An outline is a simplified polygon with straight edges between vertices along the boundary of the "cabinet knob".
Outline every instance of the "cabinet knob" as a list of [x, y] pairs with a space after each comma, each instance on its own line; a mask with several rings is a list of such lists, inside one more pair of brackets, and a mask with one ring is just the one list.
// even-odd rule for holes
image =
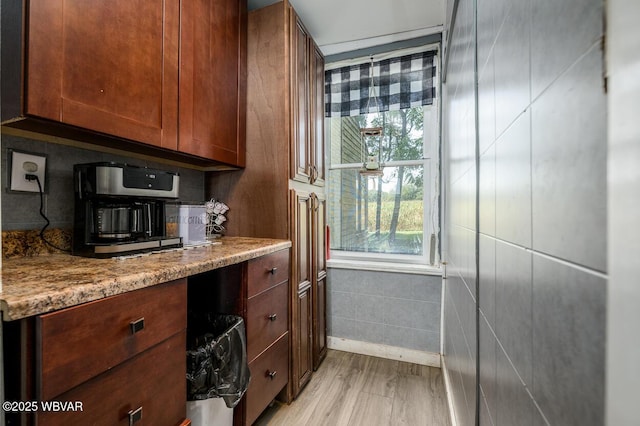
[[272, 267], [268, 272], [273, 275], [275, 275], [276, 272], [278, 268], [276, 267]]
[[267, 370], [267, 371], [266, 375], [272, 380], [274, 380], [277, 373], [277, 371], [273, 371], [271, 372]]
[[142, 317], [138, 319], [130, 322], [131, 332], [133, 334], [135, 334], [144, 329], [144, 317]]
[[274, 313], [270, 315], [269, 314], [268, 319], [271, 321], [276, 321], [277, 317], [277, 315], [278, 314]]
[[133, 426], [135, 423], [139, 422], [142, 418], [142, 406], [134, 410], [132, 410], [128, 412], [129, 420], [129, 426]]

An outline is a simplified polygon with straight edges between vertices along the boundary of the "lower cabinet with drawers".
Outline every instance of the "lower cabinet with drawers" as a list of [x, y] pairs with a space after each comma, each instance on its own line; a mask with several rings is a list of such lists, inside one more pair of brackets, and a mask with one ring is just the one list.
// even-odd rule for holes
[[250, 383], [244, 397], [236, 407], [234, 413], [234, 426], [251, 425], [277, 396], [284, 390], [283, 396], [290, 384], [289, 375], [290, 328], [289, 301], [290, 297], [289, 274], [290, 250], [286, 249], [262, 256], [238, 265], [234, 265], [190, 277], [188, 289], [188, 305], [191, 313], [206, 313], [233, 314], [242, 316], [245, 322], [247, 345], [247, 358], [251, 375]]
[[41, 411], [37, 416], [39, 425], [186, 425], [191, 423], [185, 421], [185, 363], [184, 348], [186, 343], [184, 330], [153, 347], [76, 387], [51, 399], [55, 401], [61, 401], [73, 404], [69, 411]]
[[[185, 356], [186, 338], [187, 280], [181, 279], [21, 320], [3, 323], [5, 354], [4, 366], [6, 391], [5, 400], [34, 402], [29, 410], [6, 413], [6, 425], [22, 425], [55, 426], [59, 425], [130, 426], [188, 426], [191, 422], [186, 418], [186, 360]], [[21, 348], [19, 352], [9, 350], [8, 345]]]
[[35, 325], [36, 339], [36, 392], [39, 401], [58, 401], [75, 403], [78, 410], [56, 411], [41, 411], [36, 415], [38, 425], [67, 425], [76, 424], [109, 425], [185, 425], [186, 362], [184, 351], [186, 343], [186, 280], [183, 279], [84, 304], [37, 317]]
[[213, 313], [241, 315], [245, 321], [247, 344], [247, 358], [251, 374], [250, 386], [234, 412], [234, 425], [251, 425], [278, 395], [286, 396], [289, 385], [290, 341], [290, 325], [289, 248], [247, 261], [186, 278], [133, 291], [41, 315], [3, 323], [5, 401], [35, 401], [37, 409], [6, 413], [5, 425], [38, 426], [76, 425], [113, 426], [188, 426], [192, 423], [186, 417], [186, 350], [189, 312], [197, 309]]
[[245, 398], [244, 420], [242, 424], [251, 425], [269, 404], [289, 382], [289, 324], [288, 316], [289, 284], [288, 280], [289, 270], [289, 251], [285, 250], [249, 261], [247, 267], [247, 299], [246, 308], [247, 352], [252, 379]]

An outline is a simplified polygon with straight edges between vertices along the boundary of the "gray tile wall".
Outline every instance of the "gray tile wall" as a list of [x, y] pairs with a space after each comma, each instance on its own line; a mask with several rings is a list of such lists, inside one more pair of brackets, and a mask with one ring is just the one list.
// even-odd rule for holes
[[[448, 74], [444, 91], [444, 155], [446, 207], [445, 218], [446, 241], [444, 258], [451, 264], [445, 292], [444, 323], [445, 362], [450, 372], [454, 407], [459, 425], [473, 425], [477, 416], [481, 425], [599, 425], [604, 423], [604, 344], [606, 289], [606, 99], [603, 91], [601, 39], [604, 10], [600, 0], [492, 0], [477, 2], [477, 12], [472, 0], [460, 0], [451, 43]], [[469, 70], [457, 68], [455, 64], [468, 64], [477, 51], [477, 95], [477, 149], [475, 120], [469, 121], [474, 101], [473, 82], [467, 83]], [[477, 13], [477, 41], [464, 29]], [[479, 409], [475, 409], [476, 395], [465, 382], [479, 381]], [[472, 331], [479, 340], [479, 370], [475, 368], [475, 339], [468, 336]], [[477, 233], [474, 220], [476, 190], [479, 201]], [[479, 274], [477, 292], [473, 276], [477, 257]], [[479, 165], [477, 187], [474, 178], [476, 157]], [[479, 309], [478, 333], [475, 328], [475, 308]]]
[[[450, 393], [458, 425], [475, 425], [476, 412], [476, 376], [477, 344], [476, 321], [477, 282], [476, 269], [477, 254], [475, 249], [477, 229], [476, 210], [477, 169], [476, 164], [476, 112], [474, 70], [474, 19], [473, 0], [461, 0], [458, 5], [449, 51], [450, 55], [446, 83], [443, 88], [443, 156], [444, 160], [443, 177], [445, 197], [443, 259], [448, 262], [444, 302], [444, 352], [446, 366], [450, 374]], [[484, 225], [495, 227], [495, 211], [484, 210]], [[481, 190], [482, 196], [494, 197], [490, 184]], [[485, 119], [495, 121], [495, 114], [487, 109], [477, 111], [487, 114]], [[482, 127], [477, 134], [493, 131], [495, 125]], [[484, 95], [492, 100], [491, 105], [495, 105], [492, 92], [486, 90]], [[487, 175], [487, 183], [492, 177]]]
[[327, 298], [327, 317], [328, 335], [353, 340], [431, 352], [440, 353], [441, 297], [442, 277], [409, 274], [329, 268], [327, 282], [328, 293]]
[[71, 228], [73, 223], [74, 196], [73, 189], [73, 165], [79, 163], [106, 161], [112, 161], [180, 172], [180, 199], [189, 202], [201, 202], [205, 199], [204, 182], [204, 172], [142, 160], [34, 140], [3, 134], [1, 142], [2, 160], [2, 230], [29, 230], [42, 228], [45, 223], [39, 214], [40, 202], [39, 194], [33, 193], [15, 193], [7, 192], [8, 180], [7, 155], [8, 149], [12, 149], [47, 155], [46, 192], [44, 196], [44, 211], [51, 223], [51, 228]]

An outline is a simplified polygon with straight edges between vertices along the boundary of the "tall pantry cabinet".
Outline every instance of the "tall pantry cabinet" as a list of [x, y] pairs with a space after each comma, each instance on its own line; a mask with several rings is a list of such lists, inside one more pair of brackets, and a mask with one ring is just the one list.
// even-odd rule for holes
[[208, 179], [208, 190], [213, 196], [226, 202], [231, 208], [226, 234], [289, 239], [293, 242], [290, 273], [291, 379], [285, 397], [289, 401], [297, 395], [326, 355], [326, 219], [324, 153], [324, 58], [290, 4], [286, 0], [249, 13], [247, 64], [247, 128], [246, 169], [212, 174]]

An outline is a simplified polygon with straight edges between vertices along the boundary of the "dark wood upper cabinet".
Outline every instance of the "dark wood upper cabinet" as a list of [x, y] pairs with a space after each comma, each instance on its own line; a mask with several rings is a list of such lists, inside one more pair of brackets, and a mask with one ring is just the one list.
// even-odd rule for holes
[[176, 149], [177, 143], [179, 0], [127, 2], [67, 0], [30, 0], [28, 10], [28, 45], [26, 57], [26, 100], [24, 109], [27, 114], [165, 148]]
[[292, 132], [291, 178], [298, 181], [323, 187], [325, 182], [324, 159], [324, 57], [293, 9], [290, 15], [291, 80]]
[[24, 108], [27, 114], [97, 131], [166, 148], [175, 149], [177, 145], [178, 73], [179, 0], [130, 2], [126, 1], [108, 1], [88, 2], [80, 0], [60, 1], [30, 0], [28, 10], [28, 44], [26, 60], [26, 96]]
[[[58, 0], [27, 0], [2, 7], [3, 76], [2, 122], [6, 125], [87, 142], [164, 157], [181, 156], [182, 161], [203, 164], [219, 162], [235, 166], [244, 166], [246, 59], [246, 0], [179, 1], [175, 0], [106, 1]], [[141, 146], [153, 151], [142, 151]]]
[[194, 0], [182, 2], [181, 27], [180, 74], [180, 112], [178, 149], [183, 152], [207, 158], [213, 158], [226, 163], [241, 166], [245, 166], [246, 106], [246, 31], [247, 19], [246, 0]]
[[308, 182], [311, 176], [310, 163], [311, 153], [309, 149], [310, 136], [309, 131], [309, 74], [309, 42], [310, 38], [301, 21], [295, 13], [290, 13], [291, 43], [291, 77], [292, 81], [291, 90], [291, 99], [293, 119], [292, 124], [293, 139], [292, 144], [292, 159], [291, 178], [304, 182]]

